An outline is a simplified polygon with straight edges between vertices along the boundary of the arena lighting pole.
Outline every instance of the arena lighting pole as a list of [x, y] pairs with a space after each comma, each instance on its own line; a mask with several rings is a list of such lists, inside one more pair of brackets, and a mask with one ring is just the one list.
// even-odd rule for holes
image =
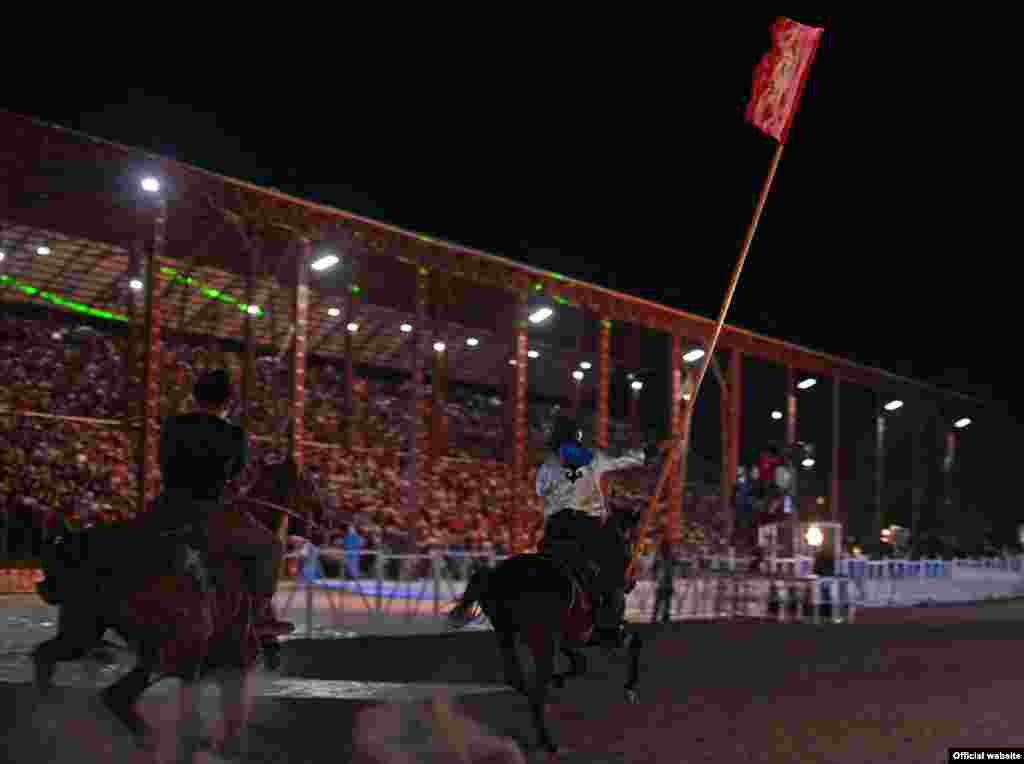
[[885, 443], [886, 411], [895, 411], [902, 407], [902, 401], [894, 400], [887, 402], [883, 407], [879, 407], [876, 413], [876, 447], [875, 470], [875, 493], [874, 497], [875, 509], [875, 538], [873, 543], [881, 547], [881, 533], [883, 525], [884, 503], [883, 491], [884, 481]]
[[167, 203], [158, 180], [150, 176], [142, 180], [142, 189], [155, 197], [157, 208], [154, 224], [153, 240], [146, 257], [144, 330], [145, 348], [144, 352], [142, 400], [140, 404], [142, 419], [137, 464], [138, 501], [137, 512], [140, 516], [146, 511], [149, 503], [156, 496], [159, 479], [158, 454], [161, 367], [160, 348], [160, 294], [158, 289], [160, 261], [165, 249]]
[[[953, 498], [953, 470], [956, 463], [957, 437], [954, 429], [950, 429], [947, 423], [945, 427], [945, 452], [942, 464], [943, 482], [942, 522], [948, 521]], [[971, 424], [971, 420], [965, 417], [958, 420], [954, 423], [953, 428], [962, 430]]]
[[[690, 429], [689, 424], [703, 380], [713, 356], [747, 256], [783, 153], [785, 142], [779, 141], [768, 174], [762, 187], [754, 215], [746, 234], [738, 261], [731, 278], [716, 324], [697, 373], [689, 405], [684, 408], [681, 436], [665, 443], [663, 447], [671, 445], [669, 453], [663, 461], [658, 482], [640, 521], [637, 538], [641, 541], [645, 539], [669, 475], [675, 462], [686, 449]], [[636, 543], [626, 573], [626, 581], [635, 580], [642, 543]], [[685, 485], [684, 463], [681, 469], [681, 482]]]

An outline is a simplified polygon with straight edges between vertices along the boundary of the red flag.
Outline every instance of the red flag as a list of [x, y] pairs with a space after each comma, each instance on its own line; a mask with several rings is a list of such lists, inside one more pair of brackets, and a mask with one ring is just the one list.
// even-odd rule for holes
[[748, 121], [781, 143], [785, 143], [823, 29], [805, 26], [785, 17], [778, 17], [772, 28], [772, 47], [754, 70], [752, 95], [746, 115]]

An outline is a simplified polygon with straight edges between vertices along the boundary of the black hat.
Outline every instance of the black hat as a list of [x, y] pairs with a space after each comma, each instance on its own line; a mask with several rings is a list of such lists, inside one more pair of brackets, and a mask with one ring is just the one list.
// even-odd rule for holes
[[580, 443], [582, 439], [581, 429], [578, 423], [571, 418], [566, 416], [559, 416], [555, 421], [549, 439], [549, 448], [556, 450], [564, 443]]
[[226, 404], [232, 396], [232, 384], [230, 374], [225, 369], [215, 369], [203, 373], [194, 385], [194, 396], [197, 402], [205, 404], [220, 405]]

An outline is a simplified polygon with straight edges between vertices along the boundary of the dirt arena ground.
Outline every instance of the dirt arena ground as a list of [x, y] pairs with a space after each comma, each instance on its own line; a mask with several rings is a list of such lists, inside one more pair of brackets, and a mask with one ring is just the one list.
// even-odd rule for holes
[[[980, 605], [859, 611], [856, 624], [819, 626], [790, 624], [692, 622], [638, 627], [646, 641], [638, 706], [623, 703], [624, 659], [590, 650], [590, 674], [555, 693], [550, 714], [553, 733], [567, 750], [557, 760], [572, 763], [741, 761], [746, 762], [945, 762], [949, 747], [1024, 746], [1024, 707], [1019, 700], [1024, 683], [1024, 601]], [[292, 690], [275, 696], [272, 677], [260, 677], [252, 721], [253, 761], [344, 764], [353, 758], [352, 729], [358, 714], [375, 703], [419, 703], [438, 689], [453, 695], [458, 709], [496, 733], [520, 743], [530, 760], [547, 760], [536, 751], [526, 700], [502, 687], [494, 636], [486, 632], [421, 636], [365, 637], [335, 640], [294, 640], [288, 643], [283, 673]], [[152, 761], [135, 750], [96, 703], [94, 689], [61, 687], [54, 700], [39, 703], [29, 685], [0, 683], [0, 728], [7, 743], [0, 755], [17, 762]], [[142, 708], [153, 718], [174, 719], [170, 687], [147, 698]], [[333, 680], [342, 688], [332, 695], [315, 691]], [[359, 690], [390, 687], [376, 695]]]

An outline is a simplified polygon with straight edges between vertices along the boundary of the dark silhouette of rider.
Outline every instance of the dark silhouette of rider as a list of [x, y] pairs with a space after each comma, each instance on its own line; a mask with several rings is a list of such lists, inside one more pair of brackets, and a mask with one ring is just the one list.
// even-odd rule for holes
[[[163, 492], [140, 522], [146, 530], [162, 534], [184, 534], [211, 559], [234, 558], [242, 564], [248, 589], [258, 596], [272, 597], [284, 552], [283, 544], [267, 529], [239, 514], [226, 512], [223, 500], [226, 486], [240, 474], [248, 462], [247, 436], [244, 431], [224, 418], [226, 409], [234, 394], [228, 371], [218, 369], [205, 372], [194, 386], [195, 411], [168, 418], [162, 425], [159, 456], [163, 480]], [[257, 625], [257, 631], [266, 637], [291, 631], [291, 625], [278, 621], [268, 614]]]

